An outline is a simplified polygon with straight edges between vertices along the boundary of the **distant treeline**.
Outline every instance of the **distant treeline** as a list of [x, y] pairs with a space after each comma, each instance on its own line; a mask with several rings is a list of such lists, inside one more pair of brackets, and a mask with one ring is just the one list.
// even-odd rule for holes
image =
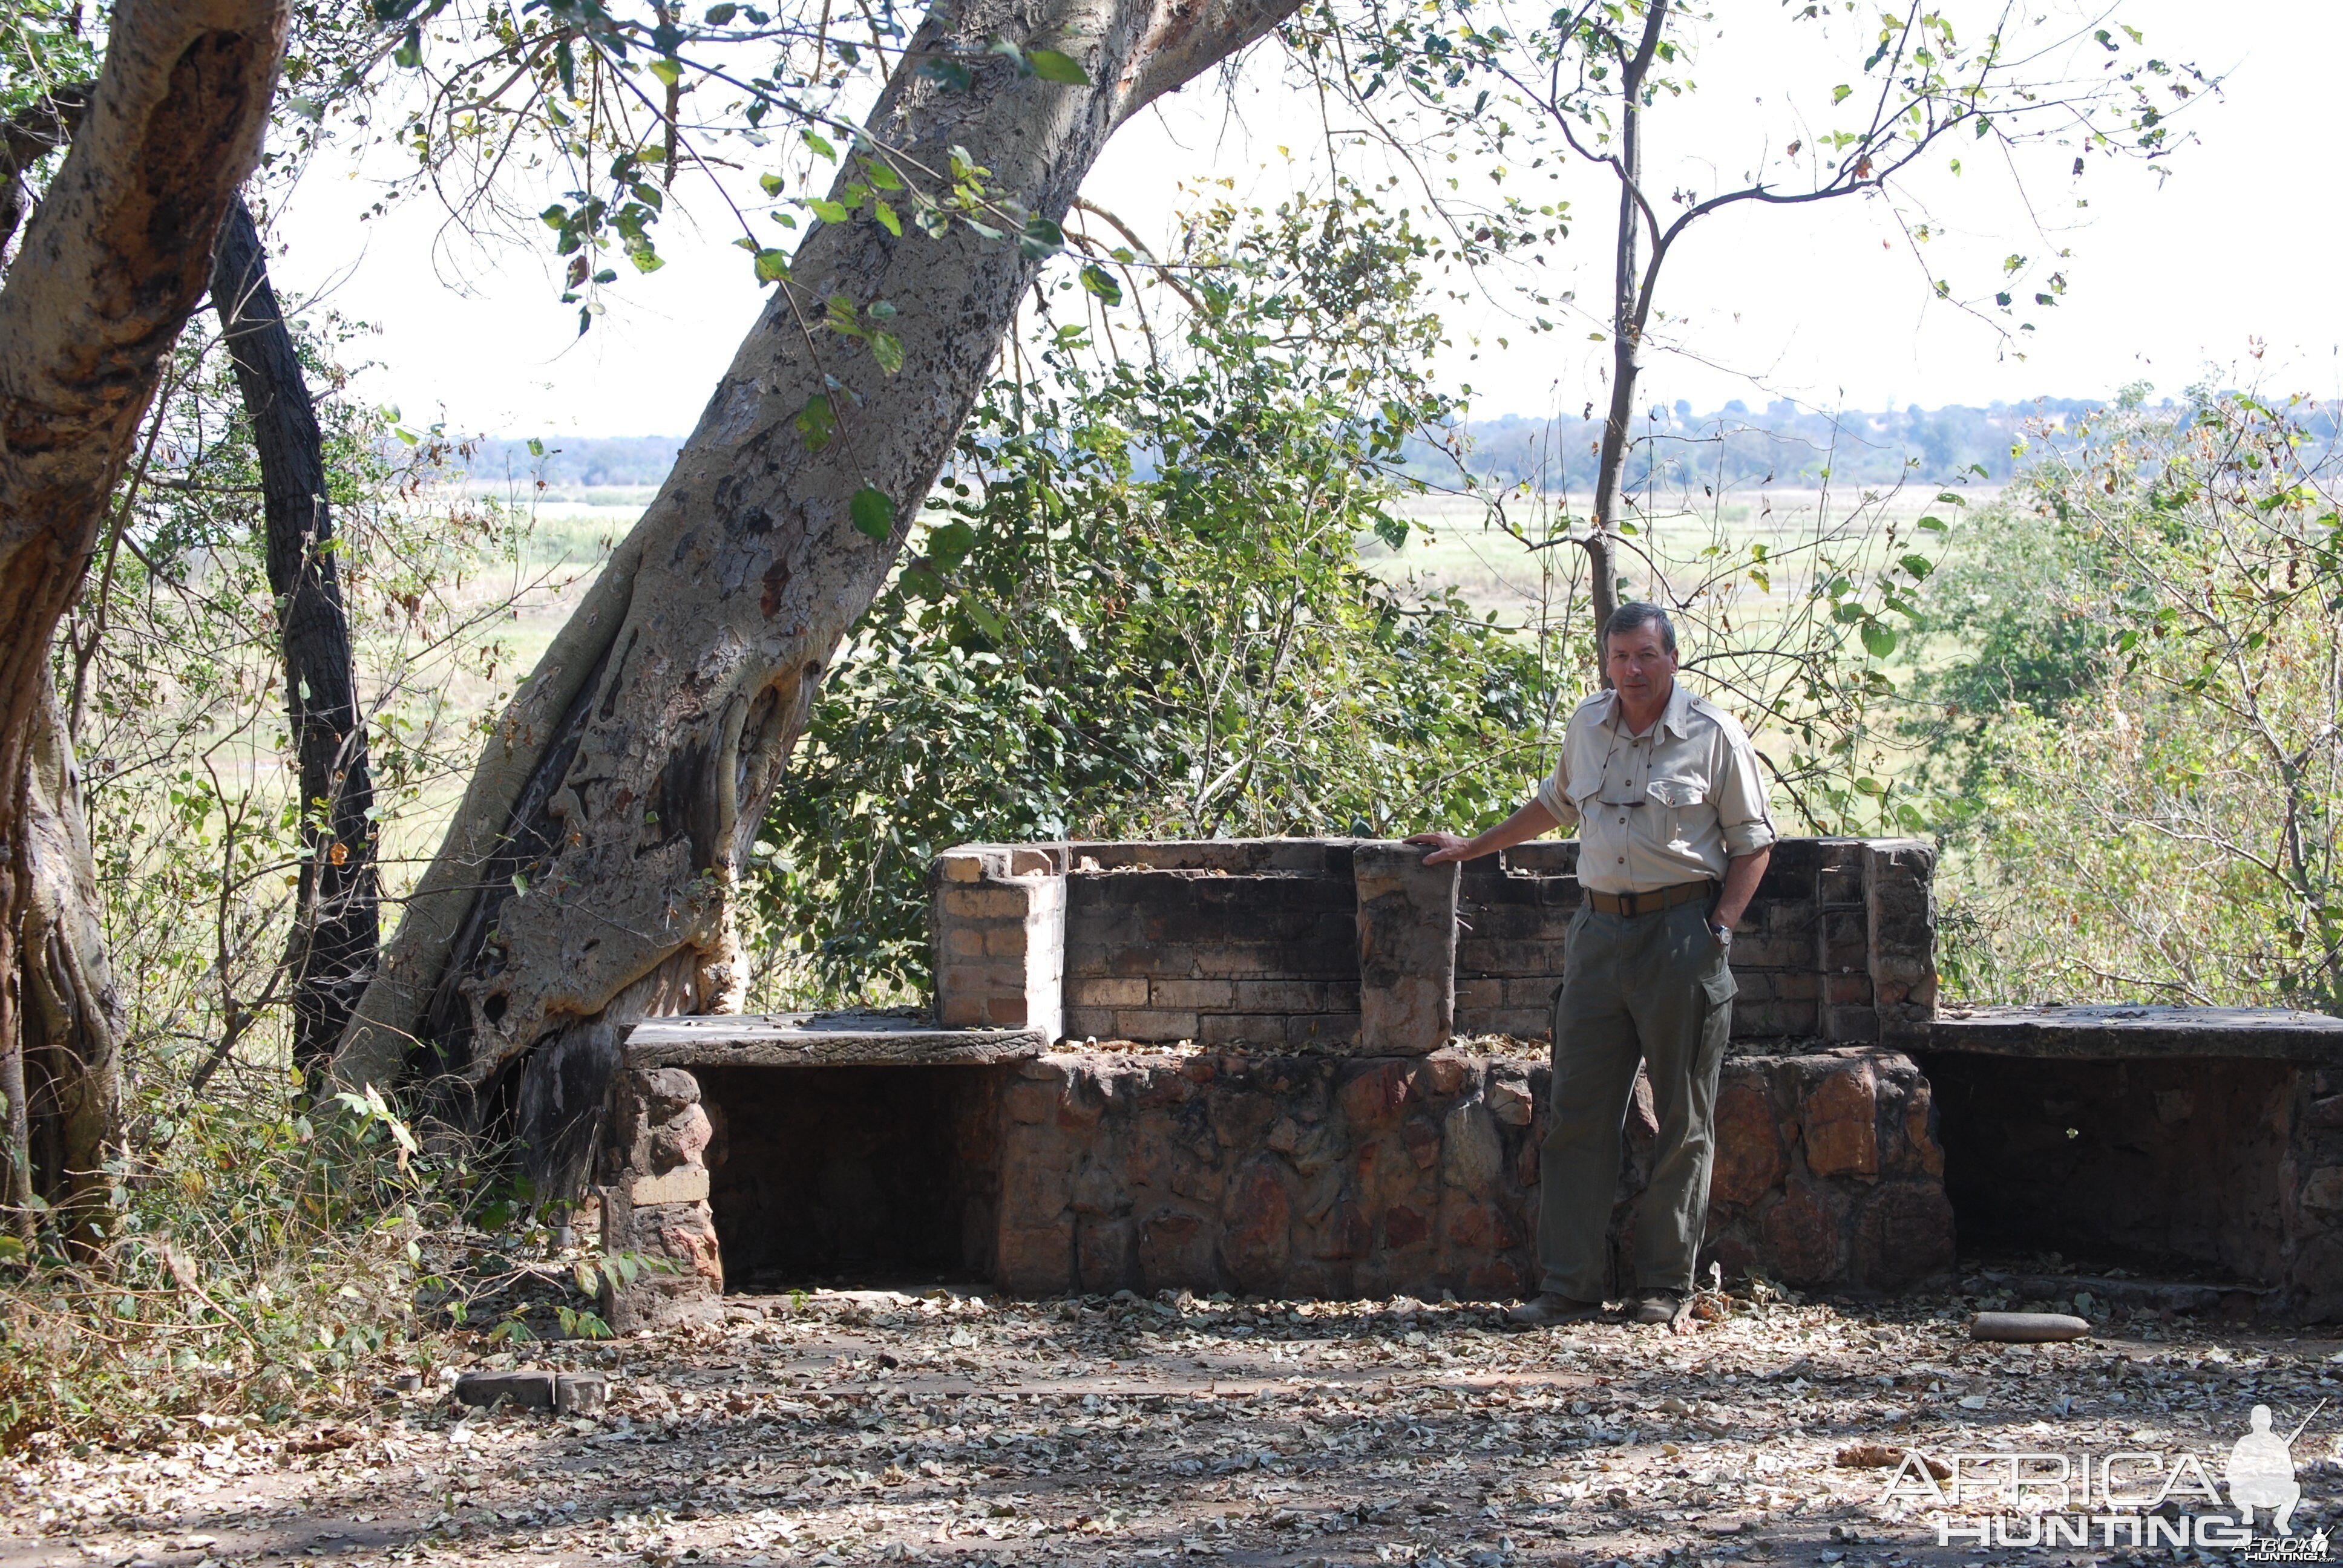
[[488, 485], [542, 480], [551, 487], [577, 488], [655, 486], [663, 482], [683, 444], [683, 437], [648, 436], [592, 437], [544, 437], [535, 444], [543, 453], [533, 450], [531, 441], [484, 438], [472, 444], [468, 470], [475, 482]]
[[[1881, 485], [1905, 478], [1928, 484], [2005, 484], [2030, 453], [2058, 442], [2062, 430], [2105, 406], [2100, 400], [2045, 397], [2023, 402], [1877, 411], [1810, 409], [1779, 399], [1756, 411], [1736, 399], [1716, 411], [1696, 415], [1686, 401], [1647, 408], [1637, 421], [1628, 482], [1636, 487], [1763, 483], [1812, 487], [1827, 475], [1836, 484]], [[683, 442], [680, 437], [571, 437], [523, 440], [484, 439], [474, 445], [468, 470], [476, 482], [495, 485], [535, 480], [564, 489], [655, 486], [663, 480]], [[1513, 414], [1468, 422], [1455, 431], [1469, 468], [1490, 480], [1578, 490], [1591, 488], [1602, 425], [1597, 418], [1561, 416], [1546, 419]], [[1418, 439], [1410, 451], [1413, 470], [1427, 479], [1453, 473], [1453, 463], [1429, 441]], [[2309, 421], [2332, 440], [2334, 416], [2323, 409]]]
[[[1827, 477], [1836, 484], [1880, 485], [1906, 478], [1929, 484], [2004, 484], [2024, 459], [2016, 449], [2056, 442], [2059, 430], [2105, 406], [2097, 400], [2046, 397], [2026, 402], [1877, 411], [1813, 409], [1778, 399], [1755, 411], [1738, 399], [1712, 413], [1695, 413], [1687, 401], [1645, 408], [1636, 423], [1627, 481], [1631, 487], [1737, 486], [1765, 482], [1811, 487]], [[1601, 417], [1505, 416], [1464, 425], [1467, 466], [1484, 477], [1554, 489], [1591, 489], [1602, 431]], [[1427, 441], [1412, 454], [1415, 469], [1425, 477], [1453, 465]]]

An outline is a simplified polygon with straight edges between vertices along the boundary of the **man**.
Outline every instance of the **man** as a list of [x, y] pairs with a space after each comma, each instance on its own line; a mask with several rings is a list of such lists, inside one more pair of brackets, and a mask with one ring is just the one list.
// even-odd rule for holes
[[1738, 722], [1678, 684], [1675, 629], [1657, 605], [1624, 603], [1604, 626], [1604, 666], [1613, 689], [1585, 699], [1570, 716], [1555, 774], [1506, 821], [1469, 839], [1437, 830], [1408, 840], [1436, 846], [1426, 864], [1476, 859], [1575, 823], [1584, 903], [1570, 927], [1564, 982], [1554, 1001], [1551, 1127], [1542, 1147], [1539, 1294], [1511, 1311], [1512, 1322], [1537, 1326], [1591, 1319], [1604, 1312], [1606, 1238], [1620, 1165], [1622, 1129], [1640, 1059], [1647, 1070], [1659, 1126], [1652, 1172], [1635, 1222], [1636, 1322], [1673, 1323], [1688, 1302], [1704, 1231], [1714, 1145], [1712, 1111], [1735, 986], [1727, 963], [1732, 931], [1756, 890], [1775, 837], [1755, 751]]

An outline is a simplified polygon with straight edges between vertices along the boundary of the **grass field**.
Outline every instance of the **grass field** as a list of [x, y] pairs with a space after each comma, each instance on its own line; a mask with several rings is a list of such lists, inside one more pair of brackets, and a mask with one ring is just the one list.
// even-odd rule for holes
[[[1835, 559], [1877, 545], [1890, 529], [1907, 538], [1923, 514], [1953, 511], [1936, 504], [1934, 487], [1920, 487], [1895, 494], [1775, 489], [1710, 498], [1649, 517], [1630, 545], [1667, 563], [1674, 599], [1713, 579], [1746, 630], [1760, 631], [1807, 589], [1817, 541], [1827, 541]], [[1572, 595], [1584, 593], [1584, 553], [1558, 535], [1557, 520], [1565, 511], [1584, 520], [1585, 498], [1510, 498], [1500, 518], [1479, 500], [1419, 496], [1403, 508], [1420, 529], [1397, 551], [1371, 537], [1360, 552], [1368, 570], [1419, 591], [1455, 590], [1477, 611], [1524, 628], [1560, 614]], [[656, 494], [647, 487], [545, 491], [525, 502], [532, 515], [528, 544], [508, 574], [478, 581], [469, 589], [485, 603], [510, 603], [495, 635], [505, 651], [497, 682], [460, 677], [427, 698], [460, 712], [488, 715], [513, 675], [533, 668], [613, 548]], [[385, 852], [395, 862], [429, 854], [464, 783], [451, 778], [420, 810], [404, 813]], [[1774, 565], [1760, 588], [1747, 569], [1755, 544], [1764, 544]], [[1645, 562], [1628, 561], [1639, 586], [1650, 580]], [[1991, 498], [1991, 491], [1968, 496], [1971, 507]]]

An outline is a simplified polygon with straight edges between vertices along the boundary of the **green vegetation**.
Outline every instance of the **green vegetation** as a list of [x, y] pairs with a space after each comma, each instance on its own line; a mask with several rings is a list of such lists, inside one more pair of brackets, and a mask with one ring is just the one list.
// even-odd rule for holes
[[2343, 1008], [2343, 886], [2338, 886], [2337, 803], [2343, 791], [2343, 576], [2331, 448], [2318, 435], [2321, 410], [2233, 396], [2207, 399], [2179, 414], [2119, 407], [2090, 422], [2076, 454], [2029, 472], [1999, 514], [1971, 530], [1933, 595], [1938, 635], [1952, 643], [1919, 693], [1939, 708], [1906, 727], [1935, 790], [1933, 824], [1946, 841], [1946, 970], [1956, 992], [1981, 1000], [2161, 1000], [2202, 1003]]

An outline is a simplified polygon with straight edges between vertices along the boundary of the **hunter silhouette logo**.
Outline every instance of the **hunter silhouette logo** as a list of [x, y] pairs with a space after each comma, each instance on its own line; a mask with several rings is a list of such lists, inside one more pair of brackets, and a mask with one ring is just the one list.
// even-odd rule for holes
[[2238, 1512], [2240, 1524], [2251, 1527], [2255, 1509], [2271, 1509], [2273, 1528], [2281, 1535], [2292, 1535], [2291, 1516], [2301, 1499], [2301, 1490], [2295, 1474], [2290, 1445], [2308, 1424], [2308, 1416], [2283, 1439], [2272, 1432], [2272, 1413], [2267, 1405], [2256, 1404], [2249, 1413], [2249, 1431], [2232, 1446], [2225, 1473], [2232, 1504]]
[[[2323, 1401], [2288, 1433], [2276, 1432], [2269, 1406], [2252, 1406], [2245, 1432], [2231, 1444], [2217, 1482], [2217, 1457], [2181, 1450], [2056, 1452], [2039, 1451], [1954, 1452], [1934, 1456], [1908, 1448], [1878, 1503], [1904, 1517], [1915, 1510], [1926, 1515], [1942, 1547], [1965, 1540], [1980, 1548], [2207, 1549], [2237, 1551], [2247, 1563], [2324, 1562], [2330, 1556], [2330, 1536], [2323, 1527], [2298, 1536], [2292, 1520], [2303, 1499], [2291, 1448], [2324, 1406]], [[2256, 1534], [2257, 1514], [2267, 1512], [2268, 1535]]]

